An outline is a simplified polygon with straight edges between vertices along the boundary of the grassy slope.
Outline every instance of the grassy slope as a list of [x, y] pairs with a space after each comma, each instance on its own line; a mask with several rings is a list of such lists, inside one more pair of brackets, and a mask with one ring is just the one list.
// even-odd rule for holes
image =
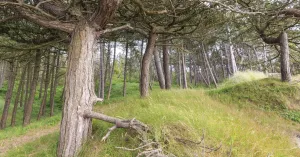
[[[213, 99], [201, 90], [180, 90], [164, 91], [154, 90], [149, 98], [145, 99], [140, 99], [136, 93], [126, 98], [116, 98], [101, 105], [96, 106], [95, 110], [103, 112], [109, 115], [127, 118], [136, 118], [150, 125], [153, 130], [152, 138], [162, 143], [168, 151], [173, 153], [178, 156], [195, 156], [195, 154], [201, 155], [203, 151], [198, 145], [188, 144], [183, 144], [175, 140], [176, 138], [185, 139], [189, 139], [195, 141], [199, 141], [204, 132], [206, 146], [217, 146], [222, 142], [222, 146], [219, 151], [209, 154], [211, 156], [227, 156], [227, 153], [231, 152], [233, 156], [265, 156], [269, 155], [280, 156], [300, 156], [300, 151], [295, 146], [291, 140], [291, 130], [295, 130], [299, 125], [284, 119], [273, 112], [265, 112], [258, 109], [238, 107], [229, 103], [221, 103]], [[137, 147], [136, 143], [136, 139], [133, 134], [122, 129], [113, 132], [106, 143], [100, 141], [108, 129], [111, 125], [100, 121], [94, 120], [93, 138], [88, 141], [79, 156], [110, 156], [114, 157], [119, 156], [132, 156], [137, 153], [120, 150], [114, 147], [121, 146], [132, 148]], [[57, 142], [58, 134], [53, 134], [44, 137], [27, 145], [10, 151], [7, 156], [20, 156], [20, 154], [35, 156], [55, 156], [55, 149]]]

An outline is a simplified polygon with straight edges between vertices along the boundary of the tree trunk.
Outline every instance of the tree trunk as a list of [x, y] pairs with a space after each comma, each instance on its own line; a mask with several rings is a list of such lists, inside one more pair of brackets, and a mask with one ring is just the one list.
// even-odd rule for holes
[[43, 89], [44, 80], [45, 74], [45, 69], [43, 69], [42, 72], [42, 76], [40, 80], [40, 84], [39, 95], [39, 99], [43, 98], [42, 97]]
[[111, 59], [110, 60], [111, 50], [111, 44], [109, 40], [108, 45], [107, 53], [106, 60], [105, 70], [104, 75], [105, 73], [104, 80], [104, 86], [106, 86], [107, 78], [107, 76], [109, 76], [110, 67], [110, 63]]
[[111, 92], [112, 87], [112, 83], [114, 71], [115, 64], [116, 50], [116, 40], [114, 43], [114, 47], [113, 62], [112, 67], [110, 75], [110, 80], [109, 87], [107, 95], [107, 98], [109, 101]]
[[182, 70], [181, 66], [182, 68], [181, 63], [181, 59], [180, 55], [181, 57], [180, 52], [178, 52], [178, 74], [177, 72], [178, 79], [177, 77], [179, 88], [183, 87], [182, 86], [182, 79], [181, 79], [182, 77], [181, 70], [182, 72], [181, 68]]
[[210, 73], [210, 74], [216, 88], [218, 86], [217, 83], [216, 79], [213, 73], [210, 63], [208, 59], [208, 57], [204, 47], [204, 44], [202, 44], [204, 56], [208, 69]]
[[160, 59], [159, 54], [159, 53], [156, 48], [155, 46], [153, 53], [154, 54], [154, 58], [156, 69], [158, 80], [159, 84], [161, 89], [165, 89], [165, 81], [163, 72]]
[[[24, 107], [26, 108], [26, 103], [27, 103], [30, 91], [30, 84], [32, 80], [31, 78], [32, 72], [32, 67], [30, 61], [27, 66], [27, 76], [26, 80], [25, 95], [25, 103]], [[25, 108], [24, 111], [25, 113]]]
[[60, 60], [60, 56], [59, 52], [57, 52], [56, 56], [55, 71], [55, 75], [53, 70], [53, 74], [51, 74], [55, 77], [52, 77], [52, 82], [54, 78], [54, 80], [53, 85], [51, 86], [53, 86], [51, 91], [50, 100], [50, 117], [53, 116], [54, 112], [55, 101], [56, 89], [59, 79], [59, 68]]
[[2, 88], [4, 80], [5, 80], [5, 78], [6, 74], [5, 76], [6, 70], [6, 62], [4, 61], [0, 61], [0, 90]]
[[[144, 43], [144, 39], [141, 40], [140, 54], [141, 55], [140, 60], [140, 72], [142, 68], [142, 66], [143, 55]], [[139, 79], [141, 80], [141, 72], [139, 75]]]
[[123, 80], [124, 78], [123, 83], [123, 97], [127, 96], [126, 95], [126, 84], [127, 70], [127, 61], [128, 55], [129, 43], [127, 38], [126, 43], [125, 58], [124, 72], [123, 75], [124, 76]]
[[151, 60], [153, 53], [156, 40], [157, 36], [157, 35], [154, 31], [154, 29], [153, 28], [149, 35], [148, 40], [148, 41], [145, 53], [143, 57], [142, 64], [141, 74], [140, 87], [140, 93], [141, 97], [145, 97], [149, 95], [149, 90], [148, 92], [149, 84], [149, 71]]
[[[45, 111], [47, 101], [48, 93], [48, 88], [50, 80], [50, 55], [49, 53], [47, 57], [46, 61], [47, 59], [46, 66], [46, 75], [44, 85], [44, 92], [42, 102], [41, 102], [39, 111], [38, 115], [37, 120], [40, 120], [41, 116], [43, 116]], [[53, 59], [55, 62], [55, 58], [53, 55]]]
[[10, 70], [9, 76], [8, 89], [6, 93], [5, 103], [3, 109], [3, 111], [0, 124], [1, 124], [0, 129], [2, 129], [6, 128], [6, 123], [8, 116], [9, 109], [11, 101], [11, 99], [13, 92], [15, 81], [15, 80], [17, 73], [17, 66], [15, 66], [15, 61], [12, 61], [9, 66], [9, 70]]
[[91, 118], [85, 118], [83, 114], [85, 110], [90, 111], [92, 110], [94, 104], [98, 99], [95, 94], [94, 87], [94, 70], [93, 66], [94, 54], [93, 48], [96, 36], [95, 35], [95, 29], [88, 26], [88, 22], [85, 21], [78, 24], [74, 30], [72, 38], [69, 49], [69, 53], [65, 87], [65, 96], [63, 114], [60, 130], [60, 138], [58, 147], [57, 152], [58, 157], [76, 156], [78, 151], [91, 132]]
[[104, 43], [100, 43], [100, 50], [99, 48], [100, 54], [100, 64], [99, 69], [100, 67], [99, 78], [99, 86], [98, 93], [100, 94], [98, 94], [100, 98], [104, 99], [104, 88], [105, 84], [104, 77], [104, 49], [105, 45]]
[[235, 59], [235, 57], [233, 49], [233, 46], [230, 41], [229, 49], [230, 57], [230, 61], [232, 69], [232, 73], [233, 75], [238, 71]]
[[183, 87], [182, 85], [183, 89], [187, 89], [187, 83], [186, 68], [185, 55], [186, 54], [182, 53], [182, 83]]
[[35, 60], [35, 64], [34, 69], [33, 78], [31, 83], [30, 92], [28, 99], [25, 106], [24, 111], [23, 126], [25, 126], [29, 124], [31, 119], [32, 108], [34, 100], [36, 89], [36, 87], [38, 79], [40, 67], [41, 61], [41, 52], [39, 49], [36, 53]]
[[15, 100], [12, 114], [11, 122], [11, 126], [15, 126], [16, 119], [16, 115], [19, 102], [23, 100], [21, 99], [20, 98], [20, 97], [22, 90], [23, 85], [25, 81], [26, 68], [23, 68], [23, 70], [21, 76], [19, 85], [17, 91]]
[[291, 80], [291, 76], [289, 60], [289, 50], [288, 41], [288, 37], [286, 32], [282, 32], [280, 35], [280, 47], [281, 55], [280, 59], [281, 63], [281, 80], [284, 82], [290, 82]]
[[163, 53], [163, 66], [165, 81], [165, 88], [167, 89], [171, 89], [171, 78], [170, 74], [169, 61], [169, 56], [168, 51], [167, 42], [168, 41], [164, 40], [162, 49]]

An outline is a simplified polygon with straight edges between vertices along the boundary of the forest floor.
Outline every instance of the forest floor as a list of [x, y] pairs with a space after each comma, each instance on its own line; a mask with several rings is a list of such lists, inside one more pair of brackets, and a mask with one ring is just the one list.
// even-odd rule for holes
[[10, 150], [21, 146], [25, 144], [36, 140], [42, 137], [43, 136], [51, 134], [59, 131], [59, 125], [57, 125], [53, 126], [44, 128], [40, 128], [31, 130], [23, 135], [20, 136], [7, 139], [0, 140], [0, 156], [2, 156], [7, 153], [6, 152]]

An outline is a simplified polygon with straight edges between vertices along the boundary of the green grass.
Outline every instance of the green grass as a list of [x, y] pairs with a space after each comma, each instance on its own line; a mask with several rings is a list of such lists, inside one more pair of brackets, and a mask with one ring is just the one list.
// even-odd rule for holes
[[[223, 147], [218, 151], [207, 155], [210, 156], [226, 156], [231, 150], [232, 156], [266, 156], [269, 154], [276, 156], [300, 156], [300, 152], [292, 143], [289, 131], [296, 128], [300, 128], [298, 124], [294, 124], [271, 112], [266, 113], [261, 110], [240, 109], [233, 105], [224, 104], [214, 100], [201, 90], [180, 90], [164, 91], [154, 90], [149, 98], [145, 99], [141, 99], [134, 96], [127, 97], [115, 103], [104, 104], [96, 106], [95, 110], [103, 112], [108, 115], [126, 118], [135, 118], [140, 120], [149, 125], [153, 131], [150, 138], [161, 143], [166, 150], [178, 156], [202, 156], [202, 149], [198, 145], [183, 144], [175, 140], [177, 138], [199, 141], [203, 133], [205, 134], [205, 146], [218, 146], [221, 142]], [[81, 152], [79, 156], [98, 157], [96, 156], [111, 157], [119, 156], [126, 157], [136, 156], [137, 152], [126, 151], [114, 148], [117, 146], [133, 148], [137, 147], [138, 141], [132, 132], [122, 129], [113, 132], [106, 143], [101, 142], [101, 138], [106, 134], [107, 130], [112, 125], [97, 120], [93, 120], [93, 138], [88, 140]], [[57, 134], [46, 136], [36, 142], [29, 143], [25, 146], [12, 150], [8, 154], [8, 156], [14, 156], [25, 153], [34, 156], [50, 156], [55, 154], [55, 146], [57, 143]], [[35, 149], [37, 147], [46, 149]], [[44, 143], [43, 141], [49, 141]]]

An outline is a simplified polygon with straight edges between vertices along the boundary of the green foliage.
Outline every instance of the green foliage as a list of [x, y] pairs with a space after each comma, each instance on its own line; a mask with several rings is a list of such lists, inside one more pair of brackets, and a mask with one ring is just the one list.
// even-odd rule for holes
[[300, 111], [291, 110], [287, 110], [281, 113], [282, 115], [282, 116], [286, 118], [294, 121], [300, 123]]

